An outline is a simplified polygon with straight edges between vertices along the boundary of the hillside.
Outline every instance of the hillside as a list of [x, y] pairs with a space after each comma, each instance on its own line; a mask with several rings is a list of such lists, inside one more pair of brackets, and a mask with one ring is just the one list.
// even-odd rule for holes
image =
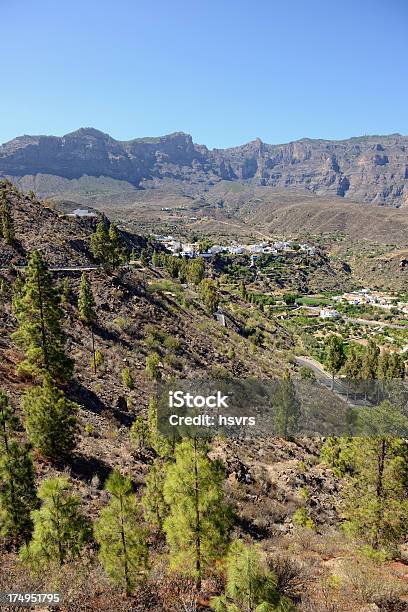
[[[58, 213], [44, 203], [37, 200], [35, 196], [30, 197], [18, 191], [7, 180], [0, 180], [0, 190], [4, 190], [11, 208], [15, 227], [15, 240], [12, 246], [3, 242], [0, 254], [0, 268], [12, 265], [24, 265], [27, 260], [27, 253], [33, 250], [37, 250], [46, 257], [49, 266], [56, 267], [95, 266], [96, 262], [90, 251], [89, 242], [89, 236], [95, 230], [96, 221], [91, 218], [80, 219], [66, 216]], [[123, 233], [124, 240], [130, 248], [134, 247], [139, 249], [144, 246], [146, 242], [145, 238], [132, 234]]]
[[[235, 377], [268, 380], [288, 369], [295, 377], [297, 368], [293, 356], [296, 340], [292, 333], [263, 307], [242, 297], [232, 278], [222, 281], [209, 263], [205, 274], [216, 279], [221, 307], [228, 321], [225, 328], [208, 310], [196, 285], [171, 278], [165, 267], [142, 264], [141, 260], [111, 270], [100, 267], [86, 272], [96, 301], [97, 322], [94, 327], [95, 345], [101, 356], [96, 374], [92, 368], [92, 339], [90, 331], [79, 319], [78, 298], [82, 268], [97, 264], [88, 249], [95, 224], [63, 217], [32, 197], [28, 198], [8, 183], [2, 183], [2, 191], [10, 203], [17, 238], [12, 248], [0, 236], [0, 252], [6, 254], [0, 276], [0, 388], [8, 393], [16, 413], [25, 422], [19, 400], [35, 382], [16, 372], [23, 355], [12, 337], [17, 323], [12, 307], [12, 285], [23, 272], [7, 265], [15, 260], [24, 265], [31, 250], [38, 247], [50, 266], [75, 262], [77, 270], [53, 272], [53, 280], [62, 293], [63, 328], [67, 336], [67, 351], [75, 365], [74, 375], [65, 388], [66, 395], [79, 404], [79, 439], [74, 452], [64, 460], [52, 461], [34, 451], [35, 478], [38, 485], [51, 476], [68, 475], [88, 519], [95, 520], [110, 498], [104, 488], [109, 473], [116, 468], [128, 476], [139, 500], [156, 451], [149, 446], [137, 447], [129, 435], [136, 418], [146, 415], [149, 400], [155, 396], [156, 384], [147, 367], [147, 358], [156, 353], [158, 370], [163, 380]], [[258, 438], [214, 440], [209, 457], [221, 460], [225, 473], [224, 492], [235, 513], [232, 536], [259, 543], [279, 577], [279, 592], [291, 598], [301, 612], [333, 610], [324, 603], [331, 597], [338, 610], [364, 611], [384, 604], [383, 610], [403, 612], [408, 586], [405, 564], [387, 559], [380, 563], [362, 552], [359, 542], [352, 542], [341, 533], [338, 503], [343, 483], [320, 459], [320, 439], [302, 438], [288, 440], [263, 436]], [[179, 612], [182, 601], [185, 610], [210, 611], [209, 598], [223, 591], [218, 565], [204, 582], [200, 597], [196, 596], [190, 579], [169, 573], [166, 565], [167, 545], [162, 534], [149, 533], [151, 572], [146, 581], [129, 598], [109, 582], [98, 559], [96, 543], [90, 544], [77, 559], [37, 575], [29, 573], [19, 561], [16, 548], [8, 540], [0, 539], [0, 591], [62, 591], [65, 597], [61, 612], [101, 610]], [[304, 381], [299, 382], [309, 408], [313, 409], [319, 395], [327, 414], [336, 414], [346, 408], [342, 399], [329, 399], [325, 389], [310, 398]], [[310, 265], [312, 278], [316, 265], [327, 267], [320, 272], [331, 278], [336, 274], [323, 254], [318, 253]], [[147, 243], [143, 237], [121, 233], [122, 240], [139, 253]], [[128, 367], [133, 379], [132, 389], [124, 383], [123, 372]], [[329, 586], [341, 575], [341, 586]], [[19, 429], [19, 439], [25, 439], [25, 431]]]
[[274, 145], [264, 143], [259, 139], [235, 148], [209, 150], [206, 146], [194, 144], [190, 135], [180, 132], [157, 138], [142, 138], [120, 142], [93, 128], [83, 128], [62, 137], [46, 136], [22, 136], [0, 146], [0, 174], [10, 177], [25, 189], [33, 189], [43, 197], [72, 198], [72, 194], [85, 197], [90, 192], [115, 200], [122, 195], [126, 200], [139, 188], [163, 188], [169, 191], [180, 189], [191, 194], [200, 193], [222, 180], [247, 182], [260, 185], [291, 190], [302, 188], [316, 194], [334, 196], [367, 203], [398, 207], [407, 206], [408, 160], [408, 137], [397, 134], [386, 136], [365, 136], [338, 141], [304, 139], [286, 144]]

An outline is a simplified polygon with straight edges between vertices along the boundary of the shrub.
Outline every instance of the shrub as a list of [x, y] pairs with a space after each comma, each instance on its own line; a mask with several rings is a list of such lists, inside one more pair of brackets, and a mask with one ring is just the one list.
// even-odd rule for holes
[[131, 390], [134, 389], [134, 379], [129, 368], [130, 367], [125, 367], [122, 371], [122, 382], [125, 387]]
[[297, 509], [293, 515], [293, 521], [295, 525], [299, 527], [303, 527], [307, 529], [314, 529], [314, 523], [305, 507], [302, 507]]
[[160, 360], [159, 359], [159, 355], [155, 352], [147, 356], [146, 361], [146, 372], [149, 377], [154, 380], [160, 380], [161, 376], [159, 365]]

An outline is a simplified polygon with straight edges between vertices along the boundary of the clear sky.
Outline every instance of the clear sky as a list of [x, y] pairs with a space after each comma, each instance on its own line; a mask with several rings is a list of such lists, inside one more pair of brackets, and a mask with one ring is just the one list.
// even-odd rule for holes
[[408, 133], [408, 0], [78, 0], [77, 0], [0, 0], [0, 143], [22, 134], [64, 134], [80, 127], [95, 127], [119, 139], [159, 135], [176, 131], [190, 132], [195, 142], [214, 147], [235, 146], [260, 136], [265, 142], [280, 143], [304, 137], [341, 138], [363, 134]]

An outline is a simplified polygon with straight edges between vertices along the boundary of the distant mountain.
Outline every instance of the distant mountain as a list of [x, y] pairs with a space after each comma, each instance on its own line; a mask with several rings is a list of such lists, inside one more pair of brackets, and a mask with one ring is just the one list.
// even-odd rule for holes
[[302, 188], [320, 195], [334, 195], [357, 201], [399, 207], [408, 205], [408, 137], [395, 134], [384, 136], [365, 136], [338, 141], [304, 139], [286, 144], [272, 145], [264, 143], [259, 139], [235, 148], [209, 150], [206, 146], [194, 144], [190, 135], [180, 132], [157, 138], [145, 138], [126, 141], [118, 141], [93, 128], [83, 128], [62, 137], [46, 136], [22, 136], [0, 146], [0, 175], [9, 177], [23, 187], [34, 188], [42, 197], [51, 197], [63, 192], [73, 193], [90, 187], [105, 192], [112, 187], [111, 181], [122, 182], [114, 188], [122, 192], [142, 188], [158, 187], [171, 190], [176, 187], [190, 193], [199, 193], [222, 180], [247, 182], [256, 185], [289, 189]]

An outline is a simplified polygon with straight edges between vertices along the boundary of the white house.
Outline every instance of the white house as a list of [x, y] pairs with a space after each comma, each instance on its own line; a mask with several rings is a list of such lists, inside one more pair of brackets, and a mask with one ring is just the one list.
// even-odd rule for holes
[[71, 213], [67, 214], [67, 216], [74, 217], [82, 217], [80, 218], [87, 217], [97, 217], [97, 213], [90, 211], [86, 209], [76, 209]]
[[340, 315], [338, 311], [334, 309], [333, 309], [324, 308], [320, 310], [320, 318], [327, 319], [336, 319], [340, 317]]

